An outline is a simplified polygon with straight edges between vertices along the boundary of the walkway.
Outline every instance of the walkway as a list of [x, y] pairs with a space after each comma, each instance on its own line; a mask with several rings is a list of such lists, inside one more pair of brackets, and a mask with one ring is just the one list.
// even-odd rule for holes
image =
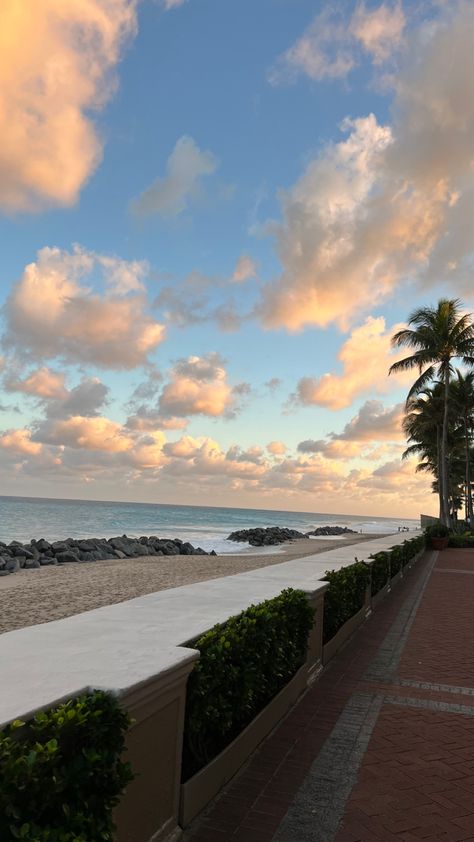
[[404, 578], [338, 656], [331, 663], [321, 677], [210, 809], [185, 834], [186, 842], [342, 842], [417, 842], [421, 840], [474, 841], [474, 550], [448, 550], [438, 554], [430, 552]]

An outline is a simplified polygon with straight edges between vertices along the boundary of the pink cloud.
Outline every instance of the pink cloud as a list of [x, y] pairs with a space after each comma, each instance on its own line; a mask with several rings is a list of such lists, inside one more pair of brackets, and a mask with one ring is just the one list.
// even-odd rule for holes
[[[16, 347], [20, 355], [28, 353], [37, 358], [61, 358], [71, 362], [90, 362], [109, 368], [133, 368], [146, 362], [149, 355], [164, 338], [164, 327], [155, 321], [148, 313], [143, 281], [147, 266], [140, 262], [130, 262], [89, 252], [76, 245], [71, 253], [55, 248], [44, 248], [39, 251], [36, 262], [28, 265], [19, 281], [14, 284], [6, 305], [7, 325], [7, 341], [10, 347]], [[93, 272], [98, 270], [102, 275], [105, 288], [103, 294], [93, 292], [88, 282]]]
[[9, 379], [6, 384], [7, 391], [16, 391], [46, 399], [51, 399], [64, 398], [67, 393], [65, 385], [65, 374], [60, 372], [56, 372], [46, 367], [41, 367], [33, 372], [23, 380], [19, 379]]
[[6, 450], [10, 450], [14, 453], [21, 455], [34, 456], [40, 455], [42, 451], [42, 444], [31, 441], [31, 432], [25, 428], [7, 431], [0, 435], [0, 447]]
[[101, 110], [114, 89], [113, 70], [119, 61], [124, 43], [136, 30], [136, 0], [43, 0], [37, 3], [20, 3], [15, 0], [2, 0], [0, 11], [0, 132], [2, 139], [0, 154], [0, 206], [9, 212], [38, 210], [52, 205], [67, 206], [75, 203], [81, 189], [102, 158], [102, 141], [90, 117], [92, 110]]
[[387, 330], [384, 317], [368, 317], [364, 324], [354, 329], [339, 351], [338, 357], [343, 367], [342, 374], [327, 373], [318, 378], [306, 377], [299, 380], [294, 400], [299, 404], [325, 406], [335, 410], [350, 406], [356, 397], [367, 392], [386, 392], [395, 385], [410, 382], [411, 374], [406, 372], [395, 379], [388, 376], [388, 370], [393, 361], [404, 355], [399, 352], [395, 353], [391, 347], [391, 336], [401, 326], [395, 325]]

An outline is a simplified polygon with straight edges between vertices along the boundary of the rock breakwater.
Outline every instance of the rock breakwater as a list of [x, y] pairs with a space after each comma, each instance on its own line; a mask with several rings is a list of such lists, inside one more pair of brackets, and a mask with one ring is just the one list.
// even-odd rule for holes
[[112, 559], [136, 558], [146, 556], [201, 555], [217, 555], [214, 551], [207, 553], [202, 549], [179, 539], [167, 539], [154, 536], [143, 536], [137, 539], [124, 536], [107, 539], [103, 538], [77, 539], [70, 538], [53, 542], [49, 542], [43, 538], [23, 544], [14, 540], [8, 545], [0, 541], [0, 577], [24, 569], [34, 569], [43, 566], [70, 563], [81, 563]]
[[307, 538], [314, 536], [335, 536], [349, 534], [358, 534], [346, 527], [332, 526], [323, 526], [306, 533], [289, 528], [273, 527], [244, 529], [232, 532], [228, 537], [228, 540], [239, 542], [246, 542], [253, 546], [262, 546], [277, 545], [288, 541]]
[[359, 534], [354, 530], [350, 529], [346, 527], [334, 526], [324, 526], [313, 530], [306, 533], [306, 537], [319, 536], [336, 536], [350, 534]]
[[228, 540], [239, 542], [247, 542], [252, 546], [258, 546], [277, 545], [292, 540], [306, 538], [305, 534], [293, 529], [277, 527], [269, 527], [265, 528], [260, 528], [244, 529], [232, 532], [228, 537]]

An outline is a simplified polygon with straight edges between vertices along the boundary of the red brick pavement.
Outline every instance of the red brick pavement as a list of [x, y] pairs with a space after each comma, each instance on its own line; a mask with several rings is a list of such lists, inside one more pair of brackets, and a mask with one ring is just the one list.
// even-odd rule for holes
[[[210, 808], [186, 831], [185, 842], [270, 842], [292, 804], [313, 763], [354, 692], [380, 694], [391, 699], [383, 703], [335, 842], [419, 842], [423, 840], [474, 840], [474, 715], [412, 706], [436, 703], [474, 706], [474, 696], [447, 688], [431, 689], [425, 683], [474, 688], [474, 624], [472, 618], [474, 599], [474, 575], [462, 571], [474, 570], [474, 551], [449, 550], [441, 553], [426, 588], [400, 660], [398, 675], [379, 682], [364, 680], [364, 674], [409, 594], [414, 590], [428, 563], [428, 555], [409, 571], [308, 692]], [[424, 682], [426, 687], [410, 686], [412, 682]]]
[[308, 692], [252, 758], [243, 771], [237, 775], [207, 812], [190, 827], [185, 835], [186, 842], [270, 842], [283, 817], [290, 806], [311, 765], [333, 728], [394, 620], [404, 600], [424, 571], [426, 559], [411, 569], [348, 644], [332, 661], [319, 680]]
[[[448, 692], [446, 687], [435, 689], [412, 687], [410, 681], [434, 685], [449, 685], [455, 688], [474, 688], [474, 630], [473, 621], [474, 575], [474, 551], [450, 550], [441, 553], [425, 590], [399, 664], [398, 673], [401, 685], [379, 685], [377, 692], [405, 699], [403, 706], [389, 703], [383, 704], [359, 772], [358, 780], [351, 794], [336, 842], [363, 842], [394, 839], [404, 842], [419, 842], [423, 840], [445, 840], [451, 842], [474, 840], [474, 716], [441, 709], [447, 705], [467, 705], [474, 713], [474, 695]], [[439, 706], [440, 710], [414, 707], [419, 703]]]

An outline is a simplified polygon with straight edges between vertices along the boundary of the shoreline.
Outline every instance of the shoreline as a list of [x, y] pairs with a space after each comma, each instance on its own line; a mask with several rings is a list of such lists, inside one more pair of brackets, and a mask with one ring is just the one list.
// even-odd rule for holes
[[295, 540], [263, 552], [248, 551], [217, 555], [143, 556], [131, 559], [110, 559], [84, 564], [69, 563], [59, 566], [46, 566], [39, 569], [21, 570], [14, 574], [0, 579], [0, 592], [2, 603], [0, 618], [0, 634], [28, 626], [48, 622], [104, 606], [129, 600], [149, 593], [244, 572], [300, 558], [382, 537], [381, 534], [367, 533], [350, 536], [337, 540], [324, 538]]

